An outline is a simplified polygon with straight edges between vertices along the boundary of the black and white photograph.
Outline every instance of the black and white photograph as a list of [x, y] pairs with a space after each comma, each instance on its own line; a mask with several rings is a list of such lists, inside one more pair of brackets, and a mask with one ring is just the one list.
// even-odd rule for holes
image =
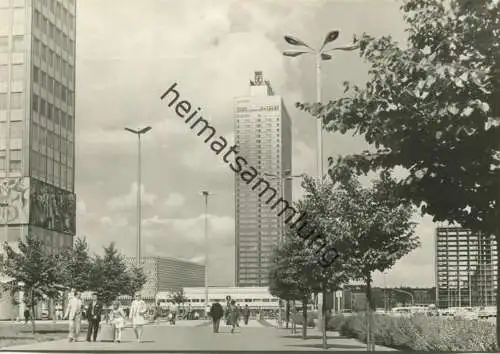
[[263, 352], [500, 352], [499, 278], [500, 204], [500, 0], [0, 0], [0, 351], [29, 353], [162, 352], [176, 353]]

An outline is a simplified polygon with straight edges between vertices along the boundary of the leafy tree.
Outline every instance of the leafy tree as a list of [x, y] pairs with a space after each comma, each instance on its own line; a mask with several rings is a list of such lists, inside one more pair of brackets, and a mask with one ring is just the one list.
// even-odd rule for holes
[[32, 332], [35, 333], [35, 306], [46, 297], [55, 299], [64, 288], [59, 282], [58, 275], [58, 263], [55, 256], [46, 253], [42, 241], [31, 235], [28, 235], [25, 240], [18, 240], [18, 252], [5, 242], [4, 249], [6, 257], [1, 260], [2, 270], [5, 275], [14, 279], [11, 283], [11, 293], [17, 293], [24, 290], [24, 301], [27, 307], [31, 309]]
[[[363, 136], [372, 147], [370, 151], [343, 157], [341, 161], [365, 173], [369, 170], [391, 169], [397, 166], [405, 168], [409, 174], [397, 184], [397, 193], [413, 201], [438, 221], [458, 222], [462, 226], [494, 236], [500, 242], [500, 153], [500, 98], [500, 14], [498, 1], [452, 0], [448, 2], [437, 0], [405, 0], [401, 8], [407, 25], [408, 38], [403, 48], [390, 37], [375, 38], [365, 34], [359, 40], [360, 54], [369, 66], [370, 80], [363, 86], [345, 85], [348, 95], [324, 105], [298, 105], [323, 120], [327, 129], [343, 133], [350, 131]], [[500, 306], [497, 306], [497, 343], [500, 344]], [[498, 263], [497, 275], [500, 282], [500, 263]], [[500, 292], [497, 292], [497, 303], [500, 303]], [[331, 158], [332, 167], [339, 166]]]
[[[305, 251], [303, 241], [298, 235], [296, 230], [290, 229], [283, 241], [274, 248], [271, 260], [271, 265], [269, 275], [269, 289], [271, 294], [288, 302], [298, 300], [302, 301], [304, 324], [307, 324], [307, 306], [312, 294], [313, 284], [310, 283], [310, 271], [312, 271], [308, 265], [309, 256], [307, 251]], [[302, 325], [302, 336], [304, 340], [307, 335], [307, 325]], [[287, 329], [288, 327], [288, 319], [287, 321]]]
[[173, 291], [172, 290], [169, 294], [169, 297], [174, 303], [181, 304], [181, 305], [188, 301], [187, 297], [186, 297], [183, 289], [177, 289]]
[[395, 262], [419, 246], [418, 236], [414, 234], [415, 223], [411, 221], [414, 211], [412, 204], [399, 198], [395, 192], [395, 182], [386, 171], [380, 174], [380, 179], [374, 181], [371, 187], [363, 188], [360, 182], [346, 169], [335, 177], [341, 182], [339, 187], [345, 192], [337, 201], [344, 210], [343, 216], [350, 226], [354, 233], [350, 241], [349, 260], [348, 264], [350, 268], [349, 272], [351, 279], [363, 280], [366, 284], [367, 311], [368, 317], [367, 345], [370, 350], [374, 350], [374, 344], [371, 340], [372, 312], [375, 308], [372, 295], [372, 272], [377, 271], [382, 272], [392, 267]]
[[118, 296], [128, 294], [130, 290], [129, 288], [131, 284], [126, 264], [123, 257], [116, 248], [113, 242], [109, 246], [104, 248], [104, 255], [102, 256], [96, 255], [93, 270], [94, 274], [92, 286], [92, 289], [103, 302], [105, 305], [110, 305]]
[[87, 291], [92, 287], [93, 261], [92, 257], [89, 254], [89, 248], [85, 239], [77, 238], [72, 249], [64, 250], [60, 256], [60, 272], [64, 285], [69, 289], [73, 288], [74, 289], [81, 292]]
[[338, 246], [347, 245], [342, 248], [348, 250], [347, 246], [351, 237], [352, 230], [345, 226], [342, 220], [342, 210], [338, 195], [340, 191], [335, 188], [335, 183], [328, 181], [319, 181], [306, 177], [303, 182], [304, 196], [299, 205], [299, 209], [304, 212], [300, 223], [293, 225], [293, 229], [303, 241], [302, 249], [305, 253], [300, 267], [308, 273], [312, 292], [323, 292], [322, 312], [321, 316], [322, 326], [323, 348], [327, 349], [326, 326], [327, 322], [327, 299], [329, 294], [339, 290], [348, 280], [347, 263], [341, 260], [336, 261]]
[[147, 277], [142, 267], [132, 266], [127, 270], [129, 285], [127, 288], [126, 295], [132, 296], [143, 288], [147, 281]]

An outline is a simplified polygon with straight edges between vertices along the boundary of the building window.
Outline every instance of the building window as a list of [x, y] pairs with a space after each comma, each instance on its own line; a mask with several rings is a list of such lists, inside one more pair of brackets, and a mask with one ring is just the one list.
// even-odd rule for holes
[[0, 65], [0, 82], [8, 82], [8, 66], [6, 65]]
[[0, 110], [6, 110], [7, 108], [7, 94], [3, 93], [0, 93]]
[[0, 36], [0, 53], [7, 53], [9, 49], [8, 36]]
[[40, 99], [40, 111], [39, 111], [41, 115], [46, 116], [46, 103], [44, 99]]
[[33, 69], [33, 78], [34, 82], [38, 84], [39, 80], [39, 70], [37, 66], [34, 66]]
[[23, 104], [24, 94], [22, 93], [11, 93], [11, 109], [19, 109], [23, 108]]
[[10, 125], [10, 137], [13, 138], [22, 138], [23, 134], [23, 130], [24, 124], [23, 122], [11, 122]]
[[17, 53], [21, 53], [25, 51], [24, 38], [23, 36], [14, 36], [13, 39], [13, 52]]
[[24, 64], [13, 64], [12, 67], [12, 81], [22, 81], [24, 78]]
[[22, 159], [22, 151], [20, 150], [11, 150], [10, 153], [10, 159], [12, 163], [12, 161], [16, 161], [20, 162]]
[[40, 86], [44, 88], [45, 88], [46, 82], [46, 76], [45, 72], [41, 71], [40, 72]]
[[21, 171], [22, 167], [22, 165], [21, 161], [15, 160], [10, 160], [9, 167], [9, 171], [13, 172], [16, 171]]

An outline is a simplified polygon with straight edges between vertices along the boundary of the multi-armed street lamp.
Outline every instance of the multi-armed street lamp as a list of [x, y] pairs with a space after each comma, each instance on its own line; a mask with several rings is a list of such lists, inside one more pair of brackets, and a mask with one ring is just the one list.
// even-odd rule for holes
[[[287, 35], [284, 37], [285, 41], [291, 45], [306, 48], [305, 50], [287, 50], [283, 52], [283, 55], [289, 57], [297, 57], [306, 54], [311, 54], [315, 56], [316, 60], [316, 96], [317, 103], [321, 103], [322, 99], [321, 80], [321, 62], [331, 60], [332, 58], [331, 52], [338, 51], [351, 51], [357, 49], [359, 45], [353, 44], [354, 45], [336, 47], [328, 49], [325, 47], [329, 44], [333, 42], [338, 38], [340, 33], [339, 30], [333, 30], [327, 33], [319, 50], [313, 48], [301, 40], [291, 35]], [[324, 177], [323, 168], [323, 144], [322, 140], [323, 124], [323, 119], [317, 119], [317, 174], [320, 181], [322, 181]], [[319, 294], [317, 301], [321, 304], [322, 302], [322, 294]]]
[[[339, 36], [339, 30], [331, 30], [325, 37], [322, 45], [319, 50], [314, 49], [301, 40], [293, 36], [287, 35], [284, 37], [286, 42], [292, 45], [307, 48], [307, 50], [287, 50], [283, 52], [283, 55], [289, 57], [297, 57], [304, 54], [313, 54], [316, 58], [316, 97], [317, 103], [321, 103], [322, 99], [321, 80], [321, 62], [324, 61], [331, 60], [332, 56], [329, 52], [340, 51], [351, 51], [357, 49], [358, 45], [343, 46], [326, 49], [326, 46], [330, 43], [335, 41]], [[323, 151], [322, 136], [323, 124], [322, 119], [317, 119], [317, 170], [318, 178], [323, 179]]]
[[153, 127], [148, 126], [141, 129], [136, 130], [128, 128], [125, 128], [125, 130], [131, 133], [136, 135], [138, 139], [138, 159], [137, 182], [137, 249], [136, 262], [138, 267], [140, 267], [142, 263], [141, 260], [141, 235], [142, 213], [142, 186], [141, 177], [142, 173], [141, 158], [141, 135], [143, 135], [150, 131]]

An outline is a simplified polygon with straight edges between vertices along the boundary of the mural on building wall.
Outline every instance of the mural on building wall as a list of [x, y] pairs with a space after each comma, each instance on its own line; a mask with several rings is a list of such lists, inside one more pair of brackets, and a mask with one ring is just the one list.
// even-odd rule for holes
[[6, 224], [6, 220], [8, 224], [27, 224], [29, 219], [29, 178], [23, 177], [17, 177], [15, 178], [4, 178], [0, 179], [0, 224]]
[[30, 223], [34, 225], [42, 228], [70, 234], [76, 234], [76, 197], [73, 193], [60, 189], [36, 179], [32, 178], [30, 188]]

